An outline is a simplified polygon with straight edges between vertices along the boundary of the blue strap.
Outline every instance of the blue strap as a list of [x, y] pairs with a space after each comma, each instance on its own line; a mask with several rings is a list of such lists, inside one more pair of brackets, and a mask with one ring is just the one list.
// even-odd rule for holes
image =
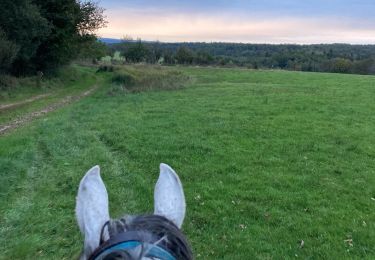
[[[105, 250], [96, 257], [96, 259], [102, 259], [104, 256], [109, 254], [115, 251], [122, 250], [126, 251], [132, 249], [133, 249], [139, 246], [142, 246], [142, 243], [138, 241], [127, 241], [118, 244]], [[157, 258], [164, 260], [176, 260], [174, 256], [172, 256], [169, 252], [162, 248], [152, 244], [147, 243], [143, 243], [143, 246], [150, 247], [150, 249], [146, 255], [144, 256], [148, 257], [152, 257]]]

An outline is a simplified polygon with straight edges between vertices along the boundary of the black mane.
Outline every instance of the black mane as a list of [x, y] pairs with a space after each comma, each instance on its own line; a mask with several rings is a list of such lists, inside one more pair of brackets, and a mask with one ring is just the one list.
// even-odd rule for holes
[[[138, 216], [126, 216], [120, 219], [110, 220], [102, 229], [107, 228], [109, 235], [109, 239], [110, 239], [121, 233], [130, 232], [136, 232], [141, 238], [141, 242], [150, 244], [154, 244], [164, 249], [173, 255], [177, 259], [189, 260], [193, 258], [192, 252], [186, 239], [178, 227], [172, 222], [163, 216], [153, 215], [140, 215]], [[105, 257], [105, 260], [120, 259], [139, 259], [143, 256], [143, 252], [140, 252], [140, 255], [135, 256], [130, 253], [120, 251], [114, 252]], [[104, 241], [103, 234], [101, 240]]]

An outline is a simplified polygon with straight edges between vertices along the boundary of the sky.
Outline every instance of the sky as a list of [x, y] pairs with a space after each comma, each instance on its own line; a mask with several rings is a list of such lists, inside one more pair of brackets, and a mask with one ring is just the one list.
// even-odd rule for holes
[[108, 21], [108, 26], [99, 31], [100, 37], [121, 38], [128, 36], [145, 40], [156, 40], [166, 42], [232, 42], [255, 43], [292, 43], [301, 44], [326, 43], [375, 44], [375, 0], [246, 0], [197, 0], [183, 1], [161, 0], [101, 0], [100, 5], [106, 9], [105, 13]]

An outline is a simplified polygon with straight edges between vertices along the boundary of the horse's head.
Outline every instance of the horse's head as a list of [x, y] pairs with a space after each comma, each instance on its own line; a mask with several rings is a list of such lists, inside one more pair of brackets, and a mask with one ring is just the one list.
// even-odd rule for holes
[[89, 170], [81, 180], [78, 192], [76, 204], [76, 215], [79, 227], [84, 236], [84, 248], [80, 259], [192, 259], [192, 253], [186, 240], [179, 228], [181, 227], [185, 216], [185, 199], [183, 189], [179, 178], [172, 168], [165, 164], [160, 164], [160, 174], [154, 190], [154, 214], [150, 215], [130, 216], [126, 216], [117, 220], [110, 219], [108, 207], [108, 195], [104, 184], [100, 176], [100, 167], [96, 166]]

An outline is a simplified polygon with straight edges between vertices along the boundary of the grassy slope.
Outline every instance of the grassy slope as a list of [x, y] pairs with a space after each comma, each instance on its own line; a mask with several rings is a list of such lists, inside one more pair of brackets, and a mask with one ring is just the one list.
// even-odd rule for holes
[[4, 110], [0, 110], [0, 124], [10, 121], [27, 113], [39, 110], [49, 105], [57, 102], [68, 95], [76, 95], [87, 89], [95, 84], [97, 80], [97, 76], [94, 75], [95, 68], [81, 67], [75, 66], [62, 69], [59, 73], [58, 76], [50, 79], [46, 78], [43, 81], [42, 86], [38, 88], [33, 85], [34, 81], [30, 78], [21, 79], [17, 88], [9, 90], [0, 90], [0, 104], [3, 105], [14, 103], [42, 94], [49, 94], [45, 97], [26, 104], [20, 105], [14, 108]]
[[[109, 96], [105, 85], [97, 93], [11, 134], [0, 138], [0, 250], [1, 258], [70, 258], [77, 255], [82, 243], [74, 217], [74, 201], [79, 181], [85, 171], [95, 164], [99, 164], [109, 192], [111, 212], [114, 217], [127, 213], [151, 212], [153, 187], [158, 175], [158, 163], [163, 162], [170, 164], [179, 174], [184, 185], [188, 208], [184, 229], [193, 246], [196, 256], [204, 259], [283, 258], [329, 258], [333, 259], [375, 257], [375, 201], [370, 199], [375, 196], [375, 142], [373, 135], [375, 124], [373, 118], [375, 89], [373, 77], [327, 74], [311, 74], [275, 71], [270, 72], [224, 69], [185, 68], [185, 72], [197, 78], [190, 87], [182, 90], [138, 93]], [[299, 249], [300, 239], [305, 241], [304, 247]], [[353, 247], [348, 244], [347, 239], [353, 239]]]

